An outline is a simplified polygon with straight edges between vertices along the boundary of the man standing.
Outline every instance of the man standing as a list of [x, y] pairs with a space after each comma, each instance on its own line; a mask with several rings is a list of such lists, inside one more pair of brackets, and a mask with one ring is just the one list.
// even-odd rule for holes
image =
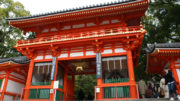
[[177, 96], [178, 100], [180, 100], [180, 96], [177, 94], [175, 85], [175, 81], [172, 73], [168, 68], [164, 68], [165, 76], [164, 75], [165, 80], [165, 84], [167, 84], [169, 89], [170, 100], [174, 100], [173, 94], [175, 94]]

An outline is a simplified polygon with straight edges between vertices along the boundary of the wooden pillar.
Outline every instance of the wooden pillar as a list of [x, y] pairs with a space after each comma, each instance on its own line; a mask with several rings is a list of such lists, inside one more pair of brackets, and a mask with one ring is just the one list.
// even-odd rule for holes
[[7, 70], [5, 80], [2, 81], [4, 82], [2, 91], [1, 96], [1, 101], [5, 100], [4, 99], [5, 94], [8, 82], [8, 80], [10, 72], [8, 71]]
[[32, 76], [34, 65], [34, 61], [35, 60], [31, 59], [29, 67], [27, 79], [25, 88], [24, 93], [24, 98], [25, 100], [28, 99], [29, 95], [29, 87], [31, 86], [31, 82]]
[[[103, 99], [103, 88], [97, 88], [95, 89], [97, 101], [99, 99]], [[103, 81], [102, 83], [102, 78], [98, 79], [97, 80], [97, 86], [98, 86], [102, 85]], [[100, 92], [98, 93], [97, 94], [96, 89], [100, 89]]]
[[63, 100], [64, 101], [66, 101], [68, 96], [67, 95], [67, 88], [68, 90], [67, 85], [67, 75], [68, 77], [67, 73], [67, 69], [68, 68], [64, 67], [64, 85], [63, 83], [64, 88], [63, 91], [64, 89]]
[[[103, 83], [102, 80], [103, 82], [102, 77], [102, 70], [101, 57], [101, 53], [96, 53], [96, 72], [97, 82], [97, 86], [103, 85], [101, 84]], [[99, 89], [100, 91], [101, 92], [96, 92], [97, 99], [103, 99], [103, 88], [99, 88], [98, 87], [94, 90], [96, 91], [96, 89]]]
[[[127, 50], [127, 59], [128, 65], [129, 79], [129, 83], [132, 84], [136, 84], [135, 81], [134, 70], [133, 61], [132, 54], [131, 50]], [[138, 98], [137, 95], [136, 86], [130, 86], [130, 92], [131, 98]]]

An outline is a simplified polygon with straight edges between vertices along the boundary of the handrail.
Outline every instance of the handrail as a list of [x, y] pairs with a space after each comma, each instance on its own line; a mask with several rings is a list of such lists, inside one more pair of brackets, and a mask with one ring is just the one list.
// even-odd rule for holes
[[125, 82], [129, 82], [129, 78], [112, 78], [110, 79], [103, 79], [103, 83], [118, 83]]
[[[50, 88], [39, 88], [39, 87], [38, 88], [22, 88], [22, 92], [20, 96], [20, 101], [24, 101], [24, 94], [27, 91], [30, 93], [30, 90], [36, 90], [36, 95], [35, 94], [36, 98], [30, 100], [35, 100], [35, 99], [38, 99], [38, 94], [40, 94], [40, 92], [39, 92], [40, 90], [50, 90], [51, 89], [51, 87]], [[62, 93], [64, 93], [64, 91], [61, 88], [56, 89], [58, 91]], [[48, 91], [49, 93], [50, 94], [50, 91]], [[27, 98], [30, 99], [29, 97]], [[28, 96], [29, 96], [29, 95]], [[50, 95], [49, 95], [50, 96]], [[45, 98], [46, 99], [46, 98]], [[48, 99], [49, 100], [49, 99]]]
[[[39, 99], [39, 96], [42, 96], [42, 95], [40, 95], [41, 94], [41, 90], [46, 90], [46, 94], [45, 91], [43, 91], [44, 93], [43, 94], [49, 95], [49, 96], [44, 96], [45, 98], [42, 99], [50, 99], [48, 98], [50, 96], [50, 91], [49, 91], [50, 89], [43, 89], [43, 88], [33, 88], [33, 89], [30, 88], [30, 89], [23, 89], [23, 91], [21, 95], [21, 97], [20, 100], [23, 100], [24, 99], [24, 93], [25, 93], [25, 90], [29, 90], [29, 93], [32, 93], [33, 95], [31, 95], [29, 94], [29, 97], [32, 97], [32, 98], [28, 98], [28, 99]], [[30, 91], [30, 90], [33, 90], [33, 91]], [[35, 94], [35, 95], [34, 95]], [[47, 98], [46, 97], [47, 97]]]
[[[136, 87], [137, 99], [139, 99], [139, 92], [137, 84], [131, 84], [127, 83], [124, 85], [110, 85], [104, 84], [106, 85], [95, 86], [95, 100], [112, 100], [123, 99], [121, 100], [126, 99], [136, 99], [134, 98], [129, 97], [131, 98], [117, 98], [117, 88], [116, 87], [123, 87], [130, 86], [128, 87], [133, 86], [135, 86]], [[105, 88], [107, 87], [115, 87], [116, 90], [115, 89], [116, 93], [116, 97], [114, 98], [107, 98], [109, 99], [105, 98], [101, 99], [97, 99], [96, 90], [96, 88], [102, 88], [100, 89]]]
[[74, 33], [69, 33], [61, 35], [56, 35], [48, 37], [42, 37], [33, 39], [23, 40], [18, 40], [16, 47], [17, 46], [22, 46], [27, 45], [38, 44], [50, 42], [65, 41], [72, 40], [83, 39], [88, 38], [99, 37], [113, 35], [123, 34], [136, 33], [141, 32], [143, 31], [143, 27], [141, 26], [132, 26], [130, 27], [121, 27], [117, 28], [103, 29], [96, 30], [84, 32]]
[[31, 82], [32, 87], [33, 86], [40, 85], [51, 85], [51, 82]]

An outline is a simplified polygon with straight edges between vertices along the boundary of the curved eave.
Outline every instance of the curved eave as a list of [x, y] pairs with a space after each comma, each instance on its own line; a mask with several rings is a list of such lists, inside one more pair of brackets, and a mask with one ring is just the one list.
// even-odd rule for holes
[[151, 53], [149, 54], [153, 55], [164, 56], [174, 56], [175, 55], [180, 56], [180, 48], [158, 48], [154, 49], [155, 50]]
[[25, 26], [23, 25], [33, 24], [46, 23], [44, 22], [53, 21], [55, 22], [60, 21], [58, 22], [69, 20], [77, 19], [81, 19], [81, 17], [90, 17], [104, 15], [106, 14], [109, 15], [113, 12], [114, 13], [118, 12], [121, 13], [125, 13], [132, 12], [137, 10], [145, 12], [147, 8], [148, 4], [148, 1], [146, 0], [139, 0], [135, 1], [127, 3], [118, 4], [106, 6], [98, 7], [88, 8], [80, 10], [71, 11], [67, 12], [62, 12], [55, 14], [43, 15], [32, 17], [27, 17], [19, 19], [20, 18], [14, 19], [8, 19], [10, 24], [16, 27], [20, 27], [21, 28]]
[[[164, 61], [171, 58], [175, 58], [180, 57], [180, 48], [157, 48], [151, 53], [147, 53], [147, 59], [146, 72], [150, 74], [162, 73], [164, 67], [166, 63], [166, 61]], [[164, 59], [162, 59], [163, 57]]]
[[146, 68], [146, 72], [151, 74], [152, 73], [162, 73], [164, 67], [168, 60], [168, 59], [173, 58], [175, 58], [180, 57], [180, 43], [178, 42], [174, 43], [162, 43], [152, 44], [148, 44], [146, 49], [147, 55], [147, 61]]
[[177, 43], [163, 43], [151, 44], [147, 44], [147, 48], [145, 49], [147, 53], [151, 54], [155, 53], [160, 50], [173, 50], [180, 49], [180, 42], [175, 42]]
[[20, 65], [27, 64], [31, 61], [25, 56], [21, 56], [17, 57], [12, 57], [8, 58], [0, 59], [0, 66], [2, 66], [4, 64], [19, 64]]
[[22, 64], [16, 63], [12, 61], [7, 61], [9, 62], [0, 63], [0, 71], [2, 69], [6, 69], [18, 67], [28, 67], [28, 64]]

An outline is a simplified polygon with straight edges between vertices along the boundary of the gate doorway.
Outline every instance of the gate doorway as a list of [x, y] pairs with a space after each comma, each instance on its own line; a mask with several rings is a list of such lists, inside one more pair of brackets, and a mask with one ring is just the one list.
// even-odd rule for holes
[[[70, 100], [93, 100], [97, 94], [101, 94], [103, 98], [107, 99], [118, 98], [130, 98], [130, 89], [134, 89], [129, 87], [131, 86], [121, 86], [121, 84], [125, 84], [125, 83], [129, 82], [129, 77], [127, 61], [127, 57], [125, 56], [118, 56], [114, 57], [103, 57], [101, 61], [102, 61], [102, 74], [102, 82], [103, 86], [98, 86], [101, 90], [100, 93], [97, 89], [93, 89], [97, 87], [96, 81], [98, 81], [96, 74], [96, 59], [94, 58], [83, 59], [69, 60], [58, 61], [57, 81], [59, 81], [59, 87], [63, 89], [63, 99]], [[120, 84], [119, 86], [114, 86], [115, 84]], [[108, 86], [112, 84], [113, 86]], [[96, 94], [94, 93], [95, 91], [96, 90]]]
[[59, 88], [63, 89], [64, 91], [63, 95], [63, 99], [70, 100], [93, 100], [94, 98], [94, 89], [97, 84], [96, 83], [97, 79], [96, 78], [96, 59], [94, 58], [91, 58], [87, 59], [83, 59], [71, 60], [67, 60], [59, 61], [58, 63], [57, 80], [58, 82], [59, 80]]

